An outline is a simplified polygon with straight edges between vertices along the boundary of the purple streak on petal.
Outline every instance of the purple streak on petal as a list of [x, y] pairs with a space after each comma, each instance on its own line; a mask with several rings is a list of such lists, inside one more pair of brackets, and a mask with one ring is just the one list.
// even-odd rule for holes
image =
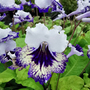
[[0, 18], [0, 21], [4, 19], [6, 16], [5, 12]]
[[18, 33], [14, 32], [10, 32], [8, 36], [6, 37], [1, 39], [0, 42], [0, 43], [3, 42], [14, 39], [14, 38], [18, 38], [19, 36], [19, 31]]
[[51, 8], [52, 6], [52, 12], [60, 12], [61, 14], [62, 10], [62, 6], [63, 7], [60, 2], [56, 2], [58, 1], [53, 0], [52, 4]]
[[52, 75], [51, 76], [51, 72], [47, 74], [46, 75], [45, 77], [42, 73], [42, 79], [39, 75], [35, 76], [36, 73], [38, 73], [34, 71], [32, 67], [32, 66], [31, 64], [28, 72], [29, 77], [33, 78], [35, 81], [35, 82], [39, 82], [37, 81], [41, 82], [39, 83], [43, 85], [45, 82], [46, 81], [48, 81]]
[[5, 63], [9, 61], [10, 61], [10, 57], [7, 55], [4, 54], [0, 56], [0, 61], [1, 63]]
[[21, 4], [17, 6], [21, 6], [19, 7], [18, 8], [13, 5], [14, 6], [8, 7], [7, 7], [0, 5], [0, 12], [10, 11], [17, 10], [22, 10], [23, 8], [23, 7]]
[[17, 66], [12, 65], [7, 68], [14, 70], [18, 68]]

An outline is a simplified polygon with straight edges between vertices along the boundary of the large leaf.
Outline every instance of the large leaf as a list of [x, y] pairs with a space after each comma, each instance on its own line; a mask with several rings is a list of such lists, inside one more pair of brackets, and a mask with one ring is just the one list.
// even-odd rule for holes
[[81, 90], [81, 88], [82, 88], [84, 84], [84, 80], [78, 76], [73, 75], [71, 76], [64, 77], [59, 79], [58, 88], [58, 90]]
[[80, 56], [74, 55], [70, 57], [67, 63], [66, 69], [64, 73], [61, 74], [61, 77], [72, 75], [80, 75], [80, 74], [86, 66], [88, 64], [89, 60], [87, 56], [87, 49], [84, 48], [84, 56]]
[[28, 79], [20, 81], [17, 81], [18, 84], [22, 84], [24, 86], [30, 87], [34, 89], [35, 90], [44, 90], [42, 85], [38, 82], [35, 82], [34, 79], [30, 78], [28, 78]]
[[7, 68], [4, 72], [0, 73], [0, 84], [7, 82], [15, 78], [15, 72], [14, 71]]

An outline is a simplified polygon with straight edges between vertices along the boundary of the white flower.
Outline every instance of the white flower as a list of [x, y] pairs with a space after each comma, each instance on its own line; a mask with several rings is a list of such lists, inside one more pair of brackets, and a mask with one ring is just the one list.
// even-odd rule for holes
[[35, 4], [39, 7], [42, 8], [46, 8], [50, 6], [52, 2], [52, 0], [35, 0]]

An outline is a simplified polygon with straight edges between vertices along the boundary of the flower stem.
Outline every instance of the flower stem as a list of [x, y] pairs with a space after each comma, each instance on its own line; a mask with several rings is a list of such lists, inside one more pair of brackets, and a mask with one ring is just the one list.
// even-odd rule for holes
[[83, 73], [90, 63], [90, 61], [89, 61], [85, 68], [83, 70], [80, 75], [84, 74]]
[[38, 8], [36, 8], [36, 14], [38, 17]]
[[44, 17], [44, 25], [45, 23], [45, 13], [43, 13]]
[[59, 74], [57, 84], [56, 86], [56, 90], [58, 89], [58, 85], [60, 76], [60, 72]]
[[72, 39], [76, 29], [81, 22], [81, 20], [76, 26], [76, 22], [75, 25], [74, 30], [72, 34], [70, 40], [69, 38], [69, 42], [68, 45], [70, 43], [71, 39]]
[[76, 38], [73, 44], [74, 45], [77, 39], [85, 27], [88, 23], [86, 23], [85, 22], [84, 27], [83, 26], [80, 32]]

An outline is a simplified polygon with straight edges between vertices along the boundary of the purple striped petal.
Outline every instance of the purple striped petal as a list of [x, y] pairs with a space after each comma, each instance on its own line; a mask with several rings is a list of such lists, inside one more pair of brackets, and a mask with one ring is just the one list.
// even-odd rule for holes
[[5, 12], [1, 17], [0, 15], [0, 21], [4, 19], [6, 16]]

